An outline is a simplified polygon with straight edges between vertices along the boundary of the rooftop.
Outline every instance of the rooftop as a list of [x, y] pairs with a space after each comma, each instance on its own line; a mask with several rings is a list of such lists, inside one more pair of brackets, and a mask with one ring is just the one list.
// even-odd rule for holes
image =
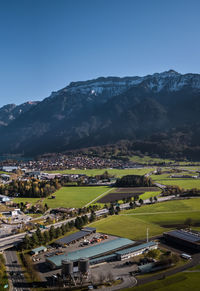
[[68, 244], [76, 240], [78, 240], [85, 237], [86, 236], [90, 233], [97, 229], [93, 229], [93, 227], [90, 231], [88, 227], [87, 229], [83, 229], [80, 231], [74, 233], [70, 235], [66, 236], [63, 238], [56, 240], [55, 243], [63, 245], [66, 244]]
[[117, 255], [122, 255], [138, 251], [142, 249], [144, 249], [155, 245], [158, 243], [152, 242], [149, 242], [142, 244], [129, 248], [116, 252]]
[[61, 265], [61, 261], [64, 259], [72, 261], [76, 261], [82, 258], [92, 258], [108, 253], [135, 243], [135, 242], [129, 239], [123, 238], [118, 238], [107, 242], [101, 243], [97, 245], [82, 249], [76, 251], [70, 252], [66, 255], [60, 255], [47, 258], [49, 259], [47, 260], [51, 262], [58, 267], [62, 266]]
[[43, 251], [47, 250], [47, 248], [43, 246], [40, 246], [40, 247], [33, 249], [32, 248], [32, 252], [34, 252], [34, 253]]
[[186, 241], [194, 243], [196, 243], [200, 242], [200, 232], [189, 231], [183, 230], [173, 230], [166, 233], [166, 234], [177, 238]]

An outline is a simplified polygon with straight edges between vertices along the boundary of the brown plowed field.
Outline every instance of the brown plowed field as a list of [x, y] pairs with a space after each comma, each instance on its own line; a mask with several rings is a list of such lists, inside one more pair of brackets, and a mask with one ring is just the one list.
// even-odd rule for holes
[[118, 188], [114, 190], [116, 192], [113, 192], [109, 193], [101, 198], [96, 202], [101, 203], [107, 203], [114, 202], [117, 200], [123, 200], [123, 198], [125, 198], [134, 197], [134, 196], [143, 194], [145, 192], [150, 192], [159, 191], [159, 188], [155, 187], [136, 187], [134, 188]]

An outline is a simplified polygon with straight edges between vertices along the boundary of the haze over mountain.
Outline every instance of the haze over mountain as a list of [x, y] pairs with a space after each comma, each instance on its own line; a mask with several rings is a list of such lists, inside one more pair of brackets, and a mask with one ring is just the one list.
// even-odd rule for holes
[[[75, 82], [57, 92], [53, 92], [51, 96], [15, 115], [11, 105], [0, 109], [0, 120], [3, 125], [0, 130], [1, 138], [0, 153], [24, 153], [29, 156], [49, 152], [55, 152], [92, 146], [114, 143], [121, 140], [128, 140], [138, 143], [144, 142], [146, 146], [150, 144], [149, 149], [152, 153], [152, 142], [157, 139], [161, 141], [164, 136], [170, 138], [174, 144], [185, 147], [184, 154], [199, 157], [200, 127], [200, 74], [187, 74], [183, 75], [175, 71], [171, 70], [166, 72], [140, 77], [101, 77], [97, 79], [81, 82]], [[8, 114], [2, 117], [1, 112], [6, 109], [13, 114], [14, 118], [10, 118]], [[148, 146], [144, 149], [149, 151]]]

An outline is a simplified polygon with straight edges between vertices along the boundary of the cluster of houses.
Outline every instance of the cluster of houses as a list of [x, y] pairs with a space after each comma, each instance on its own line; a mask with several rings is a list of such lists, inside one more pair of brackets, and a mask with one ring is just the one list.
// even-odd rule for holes
[[120, 169], [125, 167], [129, 167], [133, 166], [133, 163], [129, 161], [125, 162], [121, 160], [113, 159], [109, 159], [96, 157], [78, 156], [71, 156], [59, 154], [55, 155], [43, 157], [39, 160], [20, 161], [10, 162], [5, 163], [5, 161], [0, 163], [3, 169], [1, 170], [8, 172], [12, 172], [18, 168], [23, 169], [35, 170], [44, 171], [64, 170], [67, 169], [94, 169], [100, 168], [98, 169], [109, 168], [118, 168]]

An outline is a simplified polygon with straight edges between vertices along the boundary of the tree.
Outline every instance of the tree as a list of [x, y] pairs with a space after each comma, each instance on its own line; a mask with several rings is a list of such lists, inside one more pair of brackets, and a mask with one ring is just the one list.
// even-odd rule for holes
[[140, 198], [139, 201], [140, 204], [143, 205], [143, 199]]
[[44, 242], [43, 241], [43, 236], [39, 227], [38, 229], [37, 227], [36, 234], [40, 243]]
[[154, 201], [157, 202], [158, 200], [156, 196], [154, 196]]
[[48, 243], [50, 240], [49, 231], [45, 231], [43, 234], [43, 239], [45, 243]]
[[54, 239], [55, 237], [55, 230], [54, 226], [51, 226], [49, 232], [50, 240]]
[[23, 244], [25, 249], [30, 249], [31, 247], [31, 242], [30, 238], [26, 233], [25, 239], [24, 237]]
[[31, 238], [31, 245], [33, 246], [37, 246], [39, 244], [39, 240], [36, 233], [33, 233], [33, 234]]
[[62, 235], [62, 231], [61, 231], [60, 227], [57, 227], [55, 230], [55, 237], [57, 238]]
[[109, 209], [109, 213], [110, 215], [114, 215], [115, 211], [114, 212], [114, 208], [112, 204], [111, 207]]
[[90, 222], [92, 222], [96, 220], [96, 214], [93, 212], [92, 211], [89, 219]]
[[192, 222], [193, 223], [191, 218], [187, 218], [184, 223], [184, 225], [188, 228], [190, 228], [192, 226]]
[[146, 253], [146, 257], [152, 258], [153, 259], [157, 259], [160, 255], [160, 251], [157, 249], [152, 249], [154, 250], [149, 250], [147, 254]]

